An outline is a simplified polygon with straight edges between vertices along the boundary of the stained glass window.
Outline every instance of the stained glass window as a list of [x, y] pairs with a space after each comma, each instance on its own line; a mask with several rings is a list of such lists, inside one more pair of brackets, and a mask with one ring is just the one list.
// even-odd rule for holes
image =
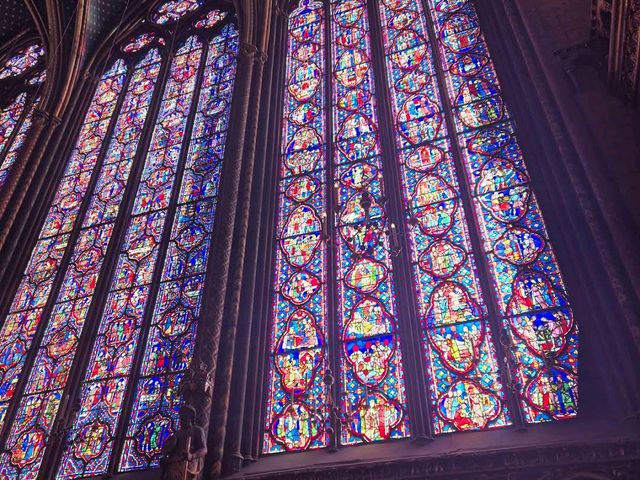
[[[339, 443], [346, 445], [410, 436], [409, 393], [430, 413], [431, 432], [439, 433], [506, 427], [522, 417], [529, 424], [577, 415], [577, 330], [555, 258], [530, 184], [524, 161], [471, 0], [336, 0], [324, 1], [300, 0], [289, 16], [273, 294], [267, 403], [263, 452], [273, 453], [321, 448], [330, 444], [330, 432], [340, 427]], [[415, 348], [427, 381], [412, 381], [410, 385], [426, 385], [426, 391], [408, 392], [404, 377], [422, 373], [403, 370], [402, 352], [406, 348]], [[421, 342], [405, 345], [401, 337], [415, 328], [422, 333]], [[412, 305], [401, 305], [399, 290], [408, 291]], [[383, 128], [391, 134], [390, 142], [383, 141]], [[388, 212], [399, 211], [395, 226]], [[401, 197], [386, 193], [399, 188]], [[403, 318], [399, 311], [417, 312]]]
[[270, 364], [267, 427], [264, 448], [266, 452], [293, 451], [327, 446], [326, 420], [327, 386], [323, 381], [329, 360], [325, 345], [327, 336], [327, 252], [322, 237], [327, 221], [327, 188], [325, 94], [325, 18], [321, 2], [306, 1], [292, 13], [289, 20], [289, 56], [287, 60], [287, 75], [279, 192], [279, 211], [275, 282], [277, 291], [274, 295], [273, 308], [274, 319], [271, 337], [272, 352]]
[[14, 56], [7, 60], [4, 65], [0, 69], [0, 80], [10, 77], [14, 77], [24, 73], [37, 65], [44, 53], [44, 51], [40, 45], [32, 45], [19, 52]]
[[8, 103], [4, 106], [0, 106], [0, 189], [2, 189], [21, 150], [31, 126], [33, 109], [38, 105], [38, 86], [44, 81], [45, 73], [42, 66], [44, 51], [39, 45], [31, 45], [8, 59], [0, 68], [0, 88], [15, 93], [10, 95]]
[[168, 435], [177, 429], [180, 400], [175, 389], [191, 361], [197, 330], [197, 324], [216, 206], [227, 131], [239, 41], [234, 25], [230, 24], [208, 44], [200, 95], [198, 102], [190, 144], [183, 147], [187, 152], [181, 184], [176, 187], [176, 206], [171, 233], [151, 320], [149, 335], [143, 356], [131, 419], [128, 426], [124, 449], [120, 464], [122, 470], [140, 469], [157, 464], [162, 444]]
[[466, 212], [461, 197], [463, 192], [453, 160], [452, 147], [437, 81], [433, 49], [428, 39], [426, 20], [420, 2], [397, 3], [381, 2], [380, 13], [388, 81], [391, 95], [397, 160], [400, 166], [408, 236], [411, 247], [414, 283], [424, 335], [425, 367], [429, 375], [431, 405], [435, 432], [489, 428], [507, 424], [509, 420], [505, 412], [503, 388], [499, 378], [493, 336], [488, 321], [488, 313], [478, 276], [475, 256], [472, 251]]
[[[8, 149], [4, 156], [0, 165], [0, 189], [4, 184], [15, 161], [25, 141], [32, 124], [32, 111], [25, 112], [25, 114], [21, 124], [14, 137], [10, 144]], [[13, 118], [7, 122], [7, 128], [3, 129], [5, 134], [9, 133], [8, 130], [10, 129], [9, 124], [13, 122]], [[33, 101], [31, 108], [35, 108], [39, 102], [39, 98], [37, 96]], [[18, 103], [22, 103], [21, 97], [25, 96], [24, 92], [16, 101]], [[4, 117], [4, 110], [0, 115], [1, 117]], [[11, 112], [6, 116], [11, 116], [11, 114], [16, 112]], [[5, 146], [5, 142], [1, 142], [3, 147]], [[0, 117], [0, 123], [4, 123], [1, 118]], [[0, 153], [0, 158], [2, 157], [2, 153]]]
[[[342, 430], [342, 443], [353, 444], [407, 436], [409, 431], [403, 379], [401, 351], [395, 316], [396, 306], [389, 243], [385, 234], [389, 222], [385, 211], [381, 153], [368, 32], [369, 28], [365, 1], [333, 2], [329, 14], [331, 19], [329, 33], [334, 46], [330, 65], [325, 65], [325, 20], [327, 12], [322, 3], [303, 1], [289, 18], [288, 82], [283, 139], [276, 281], [278, 285], [274, 300], [274, 326], [271, 339], [273, 347], [270, 374], [270, 392], [264, 450], [270, 452], [301, 450], [326, 446], [326, 426], [331, 420], [327, 405], [326, 367], [329, 362], [326, 345], [329, 332], [335, 330], [339, 369], [340, 413], [345, 426]], [[329, 105], [324, 104], [327, 73], [336, 79]], [[337, 317], [329, 312], [327, 297], [336, 298]], [[325, 146], [327, 131], [333, 138], [332, 149]], [[327, 318], [337, 318], [335, 329], [327, 326]], [[333, 252], [326, 249], [329, 239], [337, 246]], [[327, 280], [336, 276], [335, 284]]]
[[[99, 152], [125, 80], [126, 72], [124, 62], [118, 61], [105, 73], [99, 83], [75, 147], [68, 162], [54, 201], [48, 213], [32, 255], [0, 333], [3, 349], [7, 354], [3, 356], [2, 403], [3, 420], [21, 378], [28, 353], [45, 311], [54, 295], [52, 291], [57, 276], [63, 268], [63, 257], [70, 244], [71, 231], [79, 215], [82, 199], [88, 192], [92, 173], [97, 163]], [[55, 390], [49, 396], [45, 385], [50, 381], [64, 381], [70, 364], [60, 362], [60, 376], [57, 368], [49, 372], [43, 369], [34, 369], [31, 376], [29, 402], [20, 401], [21, 416], [16, 418], [11, 429], [11, 437], [5, 445], [11, 452], [0, 455], [0, 474], [14, 478], [21, 475], [33, 475], [41, 462], [46, 434], [50, 432], [61, 398], [60, 392]], [[83, 322], [89, 302], [75, 299], [59, 305], [57, 315], [52, 315], [51, 325], [60, 324], [60, 333], [55, 339], [62, 349], [51, 348], [50, 353], [59, 358], [69, 353], [69, 345], [74, 351], [77, 342], [73, 322], [79, 314]], [[95, 235], [105, 232], [87, 230], [84, 241], [78, 243], [75, 266], [69, 265], [69, 281], [80, 277], [85, 270], [90, 276], [97, 270], [96, 263], [100, 261], [99, 251], [91, 249], [95, 245], [98, 249], [103, 238]], [[75, 283], [79, 289], [86, 285]], [[93, 250], [98, 253], [91, 260]], [[49, 352], [41, 349], [43, 355]], [[90, 253], [83, 256], [82, 251]]]
[[158, 24], [165, 24], [177, 21], [186, 14], [199, 8], [202, 4], [204, 0], [170, 0], [160, 5], [151, 17], [154, 22]]
[[[121, 45], [119, 56], [102, 75], [33, 252], [0, 332], [0, 427], [7, 423], [0, 463], [0, 478], [36, 478], [44, 465], [54, 465], [50, 478], [72, 479], [155, 466], [166, 437], [177, 428], [177, 412], [181, 403], [175, 389], [193, 354], [203, 282], [213, 229], [232, 98], [239, 37], [232, 12], [175, 8], [170, 1], [166, 10], [182, 22], [183, 41], [169, 42], [161, 30], [140, 33]], [[62, 422], [70, 427], [66, 440], [55, 444], [48, 441]], [[70, 380], [75, 377], [83, 381], [77, 386]], [[75, 397], [77, 409], [68, 400]]]
[[535, 196], [532, 191], [522, 152], [516, 137], [515, 126], [505, 106], [496, 72], [480, 27], [476, 11], [472, 1], [447, 2], [430, 0], [431, 14], [438, 39], [438, 49], [442, 63], [449, 106], [454, 113], [456, 134], [454, 138], [462, 152], [462, 162], [481, 234], [484, 257], [490, 272], [497, 311], [510, 338], [510, 361], [517, 381], [520, 403], [526, 421], [532, 423], [572, 417], [577, 414], [577, 329], [558, 267]]

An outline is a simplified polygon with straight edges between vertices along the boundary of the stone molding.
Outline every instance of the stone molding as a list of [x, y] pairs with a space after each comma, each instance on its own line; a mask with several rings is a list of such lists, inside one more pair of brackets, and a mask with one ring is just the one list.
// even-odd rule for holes
[[575, 443], [564, 445], [552, 445], [495, 451], [451, 454], [434, 457], [378, 462], [364, 461], [348, 465], [326, 466], [317, 469], [309, 468], [275, 472], [247, 473], [233, 477], [250, 479], [277, 478], [281, 480], [318, 480], [341, 479], [350, 480], [393, 479], [463, 479], [486, 480], [559, 480], [598, 479], [634, 480], [640, 478], [640, 440], [621, 439], [603, 443]]

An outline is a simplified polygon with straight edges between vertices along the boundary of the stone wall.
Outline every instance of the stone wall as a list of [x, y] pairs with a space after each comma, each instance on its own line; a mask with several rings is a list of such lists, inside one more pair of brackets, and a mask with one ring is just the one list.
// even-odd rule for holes
[[576, 98], [584, 114], [584, 118], [576, 118], [575, 122], [586, 122], [594, 136], [601, 151], [601, 160], [610, 176], [609, 180], [620, 194], [620, 200], [627, 209], [636, 229], [640, 229], [640, 112], [624, 94], [609, 87], [607, 74], [609, 49], [608, 40], [602, 37], [600, 32], [594, 29], [595, 24], [591, 16], [593, 11], [591, 0], [544, 0], [533, 2], [529, 0], [517, 0], [532, 14], [526, 18], [538, 33], [538, 37], [549, 54], [549, 62], [556, 62], [565, 71], [573, 85]]

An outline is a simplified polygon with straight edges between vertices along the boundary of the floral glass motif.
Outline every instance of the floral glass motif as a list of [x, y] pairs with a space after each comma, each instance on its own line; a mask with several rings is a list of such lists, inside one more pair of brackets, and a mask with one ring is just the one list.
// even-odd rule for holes
[[28, 85], [39, 85], [43, 83], [46, 79], [46, 70], [42, 70], [42, 71], [27, 81]]
[[268, 401], [264, 451], [271, 453], [319, 448], [328, 445], [325, 424], [326, 386], [322, 380], [327, 368], [326, 337], [326, 281], [327, 257], [325, 244], [322, 240], [323, 225], [326, 221], [326, 167], [324, 101], [324, 37], [325, 21], [322, 3], [303, 0], [290, 16], [288, 27], [289, 55], [286, 68], [287, 84], [285, 104], [279, 189], [278, 249], [276, 255], [275, 281], [277, 290], [274, 295], [269, 382], [270, 393]]
[[438, 49], [443, 67], [449, 104], [455, 115], [456, 139], [462, 151], [466, 180], [472, 189], [476, 220], [479, 225], [487, 262], [492, 278], [495, 297], [502, 323], [511, 340], [509, 349], [525, 421], [531, 423], [570, 418], [577, 414], [577, 384], [578, 332], [564, 285], [535, 196], [532, 191], [522, 152], [516, 138], [515, 125], [508, 112], [501, 94], [496, 72], [480, 27], [475, 8], [472, 1], [428, 0], [438, 39]]
[[[91, 177], [97, 165], [98, 157], [125, 81], [126, 67], [122, 61], [117, 61], [101, 78], [84, 121], [76, 144], [67, 163], [64, 174], [12, 303], [0, 332], [0, 349], [2, 353], [0, 367], [0, 424], [4, 423], [4, 417], [21, 375], [25, 360], [46, 306], [55, 298], [52, 289], [55, 279], [62, 271], [62, 259], [67, 248], [71, 231], [78, 218], [82, 200], [88, 193]], [[49, 321], [52, 326], [39, 352], [42, 364], [31, 372], [27, 386], [28, 393], [20, 402], [17, 415], [4, 448], [7, 453], [0, 454], [0, 475], [9, 478], [35, 478], [45, 447], [45, 439], [51, 428], [60, 404], [61, 391], [55, 387], [66, 380], [77, 333], [75, 319], [83, 320], [88, 306], [84, 295], [71, 295], [73, 280], [82, 278], [91, 283], [100, 260], [91, 254], [104, 247], [104, 235], [109, 233], [109, 228], [89, 228], [73, 250], [73, 260], [66, 271], [70, 296], [68, 300], [59, 296], [56, 310]], [[90, 283], [85, 284], [81, 281], [74, 283], [79, 287], [90, 287]], [[56, 368], [45, 368], [55, 363]]]
[[429, 374], [431, 408], [435, 433], [459, 430], [472, 430], [502, 426], [509, 422], [504, 406], [504, 395], [498, 372], [496, 356], [470, 242], [467, 222], [452, 156], [451, 142], [444, 118], [443, 105], [437, 82], [432, 47], [429, 42], [425, 16], [420, 2], [398, 2], [384, 1], [379, 3], [385, 56], [394, 120], [396, 145], [406, 209], [406, 227], [410, 241], [418, 310], [423, 331], [426, 369]]
[[4, 65], [0, 67], [0, 80], [10, 77], [18, 76], [37, 65], [44, 54], [44, 51], [42, 47], [38, 45], [31, 45], [7, 60]]
[[165, 40], [152, 32], [146, 32], [132, 38], [122, 49], [124, 53], [133, 53], [137, 52], [141, 50], [152, 43], [152, 42], [157, 41], [161, 45], [165, 45]]
[[201, 7], [203, 0], [169, 0], [158, 7], [157, 9], [151, 17], [152, 21], [158, 24], [166, 24], [178, 21], [182, 17], [190, 12], [194, 11]]
[[227, 16], [227, 12], [222, 11], [213, 9], [206, 14], [199, 20], [195, 24], [196, 28], [211, 28], [216, 25], [223, 21]]

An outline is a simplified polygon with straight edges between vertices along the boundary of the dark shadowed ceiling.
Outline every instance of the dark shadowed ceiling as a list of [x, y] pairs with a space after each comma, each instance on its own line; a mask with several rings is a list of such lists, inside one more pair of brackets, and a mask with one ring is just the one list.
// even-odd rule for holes
[[[87, 38], [88, 46], [89, 50], [93, 49], [101, 39], [105, 38], [107, 34], [119, 25], [124, 17], [129, 11], [142, 3], [143, 0], [91, 0], [89, 10]], [[74, 0], [65, 0], [72, 2]]]
[[22, 31], [28, 29], [34, 29], [35, 25], [29, 12], [23, 0], [0, 0], [0, 45], [10, 40]]
[[[87, 28], [88, 49], [93, 48], [99, 40], [103, 38], [119, 24], [127, 10], [139, 5], [145, 0], [89, 0], [89, 14]], [[35, 24], [24, 0], [0, 0], [0, 45], [11, 40], [16, 35], [22, 31], [30, 29], [35, 30]], [[62, 5], [64, 15], [63, 28], [73, 30], [75, 26], [75, 15], [79, 0], [58, 0]], [[34, 0], [42, 18], [47, 19], [45, 0]]]

